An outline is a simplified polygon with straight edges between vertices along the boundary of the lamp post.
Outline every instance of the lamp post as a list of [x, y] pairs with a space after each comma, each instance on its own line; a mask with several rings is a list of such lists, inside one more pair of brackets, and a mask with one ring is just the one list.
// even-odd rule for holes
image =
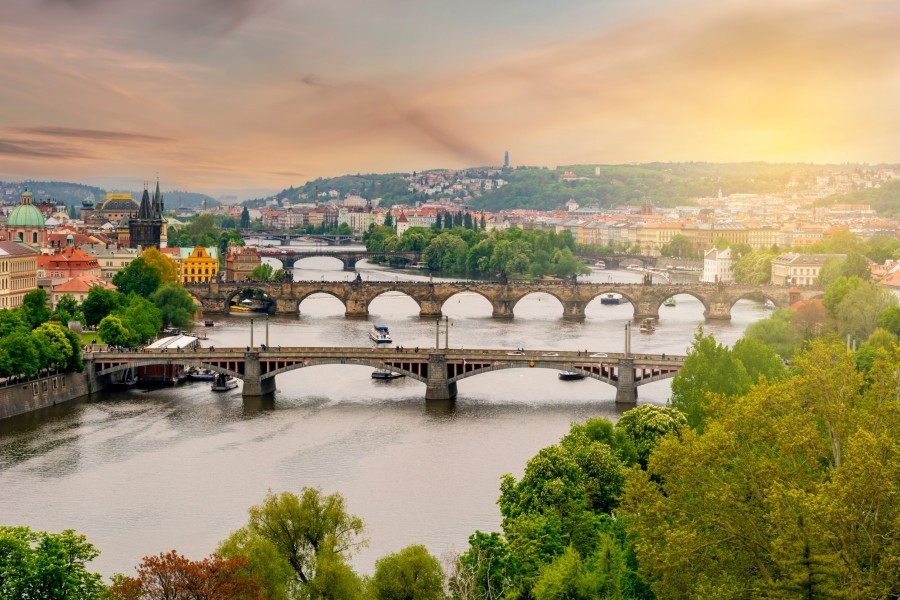
[[439, 317], [436, 321], [436, 337], [435, 350], [439, 350], [440, 328], [440, 319]]
[[445, 315], [444, 317], [445, 321], [445, 349], [449, 349], [449, 316]]
[[254, 346], [254, 320], [252, 317], [250, 320], [250, 349], [252, 350]]
[[265, 342], [267, 349], [269, 346], [269, 317], [270, 316], [266, 315], [265, 326]]

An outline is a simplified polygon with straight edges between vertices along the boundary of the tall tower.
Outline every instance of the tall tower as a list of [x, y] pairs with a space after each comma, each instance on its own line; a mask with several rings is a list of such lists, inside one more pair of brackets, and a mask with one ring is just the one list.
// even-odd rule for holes
[[509, 150], [505, 151], [504, 160], [504, 168], [508, 168], [509, 166]]
[[162, 222], [158, 181], [157, 188], [152, 202], [146, 184], [145, 186], [139, 208], [138, 214], [129, 220], [128, 225], [130, 246], [134, 248], [139, 246], [145, 249], [150, 247], [159, 248], [162, 232]]

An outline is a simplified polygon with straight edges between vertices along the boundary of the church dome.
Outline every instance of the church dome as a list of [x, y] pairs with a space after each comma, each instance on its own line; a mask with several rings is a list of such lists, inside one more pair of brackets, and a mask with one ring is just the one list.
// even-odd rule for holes
[[95, 202], [95, 198], [92, 193], [88, 193], [86, 197], [83, 199], [82, 206], [88, 208], [94, 207]]
[[7, 221], [7, 227], [45, 227], [45, 220], [39, 209], [30, 204], [22, 204], [14, 208], [9, 215]]

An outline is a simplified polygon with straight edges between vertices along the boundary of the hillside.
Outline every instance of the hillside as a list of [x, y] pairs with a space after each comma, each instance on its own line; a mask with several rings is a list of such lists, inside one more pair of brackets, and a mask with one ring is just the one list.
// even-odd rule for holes
[[[108, 191], [120, 191], [118, 190], [107, 190], [98, 187], [69, 182], [45, 181], [32, 181], [8, 182], [0, 181], [0, 190], [4, 202], [9, 203], [18, 202], [24, 189], [28, 188], [38, 200], [53, 199], [64, 203], [70, 207], [80, 207], [85, 198], [91, 195], [96, 202], [103, 199]], [[167, 208], [177, 209], [179, 204], [188, 208], [200, 205], [204, 198], [207, 202], [207, 206], [217, 206], [220, 202], [208, 195], [192, 192], [174, 190], [163, 192]], [[135, 191], [127, 191], [138, 201], [141, 197], [143, 190]]]
[[818, 206], [828, 206], [836, 203], [859, 204], [868, 204], [880, 214], [891, 216], [900, 216], [900, 180], [884, 183], [881, 187], [857, 190], [846, 194], [838, 194], [829, 196], [817, 202]]

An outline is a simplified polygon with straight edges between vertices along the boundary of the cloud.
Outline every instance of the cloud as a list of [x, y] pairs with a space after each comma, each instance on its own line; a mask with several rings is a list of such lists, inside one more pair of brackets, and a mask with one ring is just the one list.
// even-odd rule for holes
[[174, 141], [172, 138], [131, 132], [100, 130], [50, 126], [36, 126], [34, 127], [6, 127], [5, 129], [19, 134], [52, 137], [58, 137], [114, 143], [165, 143]]
[[25, 158], [47, 160], [64, 160], [93, 158], [91, 154], [85, 149], [64, 145], [32, 140], [8, 140], [0, 139], [0, 154], [19, 159]]

